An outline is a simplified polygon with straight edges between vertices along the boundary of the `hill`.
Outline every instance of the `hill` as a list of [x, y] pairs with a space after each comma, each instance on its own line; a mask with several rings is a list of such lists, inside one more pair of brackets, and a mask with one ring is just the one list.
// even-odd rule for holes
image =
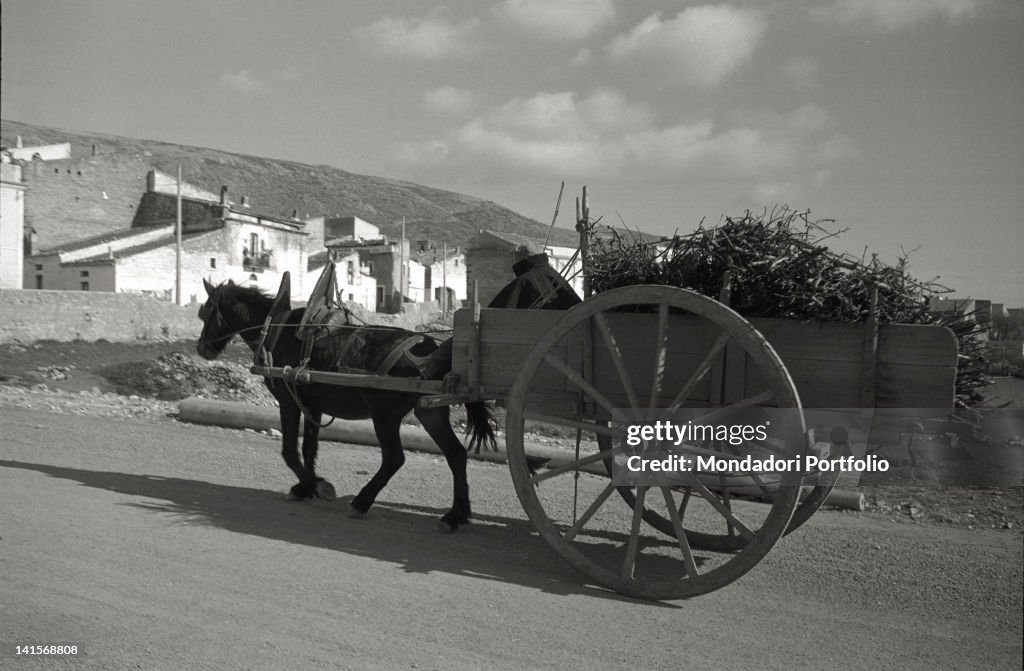
[[[378, 226], [386, 235], [398, 237], [405, 217], [407, 238], [462, 246], [482, 229], [544, 238], [548, 227], [491, 201], [400, 180], [356, 174], [332, 166], [313, 165], [204, 148], [96, 133], [70, 131], [5, 120], [0, 123], [0, 142], [6, 147], [14, 146], [19, 136], [25, 146], [71, 143], [72, 158], [45, 162], [44, 166], [26, 175], [29, 190], [26, 221], [39, 235], [38, 246], [43, 248], [129, 226], [137, 203], [145, 187], [145, 175], [151, 167], [174, 175], [180, 163], [186, 181], [215, 193], [225, 184], [233, 201], [245, 194], [255, 212], [302, 218], [354, 215]], [[550, 239], [555, 244], [576, 246], [578, 238], [574, 230], [555, 228]]]

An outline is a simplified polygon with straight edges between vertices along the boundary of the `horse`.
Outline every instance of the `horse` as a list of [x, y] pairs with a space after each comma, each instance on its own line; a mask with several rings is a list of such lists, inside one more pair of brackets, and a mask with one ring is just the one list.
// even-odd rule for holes
[[[282, 436], [282, 458], [299, 480], [289, 491], [290, 499], [335, 498], [334, 486], [316, 474], [315, 467], [322, 416], [326, 414], [341, 419], [371, 419], [381, 450], [381, 466], [350, 504], [349, 516], [364, 517], [385, 485], [405, 463], [399, 432], [402, 420], [411, 410], [443, 453], [453, 476], [454, 493], [452, 507], [440, 518], [440, 530], [454, 532], [471, 518], [467, 470], [468, 452], [451, 427], [449, 407], [421, 408], [417, 403], [421, 393], [339, 386], [320, 383], [286, 384], [283, 380], [266, 378], [266, 385], [279, 404]], [[419, 334], [399, 328], [341, 324], [321, 332], [306, 352], [303, 341], [293, 335], [302, 323], [306, 308], [289, 311], [279, 327], [282, 332], [267, 349], [274, 366], [299, 366], [304, 363], [314, 370], [339, 369], [357, 362], [359, 369], [377, 371], [387, 359], [387, 375], [397, 377], [420, 377], [422, 370], [408, 357], [391, 357], [395, 349]], [[215, 286], [203, 279], [208, 298], [198, 312], [204, 325], [196, 347], [199, 355], [210, 360], [220, 355], [235, 335], [239, 335], [256, 355], [261, 339], [261, 333], [275, 300], [259, 289], [235, 284], [230, 280]], [[469, 449], [483, 445], [496, 446], [490, 408], [480, 401], [466, 403]], [[422, 357], [437, 349], [437, 343], [424, 337], [416, 354]], [[301, 461], [298, 449], [299, 420], [304, 415]], [[439, 370], [429, 379], [442, 379], [447, 370]]]

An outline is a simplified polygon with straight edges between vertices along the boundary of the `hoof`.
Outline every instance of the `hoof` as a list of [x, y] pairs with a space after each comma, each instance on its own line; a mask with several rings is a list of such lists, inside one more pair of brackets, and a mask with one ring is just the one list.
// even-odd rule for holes
[[336, 491], [333, 485], [329, 482], [325, 480], [319, 480], [316, 484], [314, 489], [316, 497], [322, 499], [330, 501], [336, 499]]
[[302, 501], [313, 497], [307, 488], [300, 483], [291, 488], [287, 496], [287, 500], [294, 501]]
[[368, 511], [363, 511], [359, 509], [352, 505], [350, 505], [348, 515], [349, 518], [357, 519], [361, 519], [365, 517]]
[[441, 518], [438, 523], [438, 530], [445, 533], [454, 533], [463, 525], [468, 525], [470, 522], [468, 516], [460, 516], [452, 513], [448, 513]]

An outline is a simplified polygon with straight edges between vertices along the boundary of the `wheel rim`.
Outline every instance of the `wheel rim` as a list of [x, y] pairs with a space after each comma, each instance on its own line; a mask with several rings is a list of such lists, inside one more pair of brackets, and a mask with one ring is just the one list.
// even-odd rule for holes
[[[783, 474], [770, 504], [752, 525], [727, 502], [696, 480], [689, 483], [691, 491], [743, 541], [721, 550], [730, 554], [713, 562], [694, 553], [702, 548], [689, 543], [691, 533], [677, 513], [681, 499], [672, 486], [637, 486], [632, 511], [625, 511], [624, 533], [589, 531], [588, 526], [607, 514], [606, 500], [621, 486], [589, 484], [577, 507], [579, 469], [611, 459], [606, 438], [622, 435], [583, 414], [552, 417], [529, 394], [536, 377], [550, 376], [552, 368], [578, 390], [582, 399], [609, 413], [613, 410], [607, 396], [556, 354], [556, 346], [582, 327], [597, 330], [631, 410], [652, 412], [662, 398], [683, 399], [708, 374], [707, 362], [714, 360], [727, 341], [739, 346], [764, 373], [765, 392], [723, 408], [729, 412], [742, 411], [753, 398], [794, 410], [780, 429], [787, 455], [806, 454], [803, 418], [796, 389], [774, 350], [752, 326], [732, 310], [695, 292], [663, 286], [634, 286], [605, 292], [568, 311], [540, 337], [523, 362], [508, 396], [506, 429], [509, 465], [519, 498], [539, 533], [569, 563], [600, 584], [627, 595], [653, 599], [680, 598], [702, 594], [724, 586], [755, 566], [786, 531], [799, 497], [800, 473]], [[578, 455], [569, 465], [531, 476], [522, 445], [526, 419], [555, 422], [593, 435], [599, 447]], [[684, 311], [719, 332], [710, 350], [678, 386], [664, 389], [664, 371], [672, 354], [668, 341], [672, 311]], [[610, 315], [625, 305], [651, 305], [658, 313], [647, 320], [656, 324], [650, 391], [646, 393], [633, 381], [629, 363], [622, 353], [622, 319], [611, 325]], [[645, 500], [662, 499], [675, 546], [669, 551], [641, 535], [641, 522], [646, 513]], [[574, 480], [572, 519], [562, 513], [553, 497], [537, 491], [543, 482], [567, 475]], [[666, 568], [665, 555], [675, 554], [674, 572]]]

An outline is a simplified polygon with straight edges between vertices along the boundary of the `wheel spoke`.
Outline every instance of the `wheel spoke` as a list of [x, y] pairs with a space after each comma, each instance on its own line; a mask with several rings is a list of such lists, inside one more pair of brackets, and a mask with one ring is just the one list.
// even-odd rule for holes
[[725, 418], [740, 410], [761, 404], [774, 398], [774, 396], [769, 390], [756, 395], [742, 399], [724, 407], [718, 408], [707, 413], [694, 418], [694, 421], [700, 420], [709, 422]]
[[610, 496], [616, 488], [610, 482], [605, 488], [577, 520], [574, 525], [563, 534], [563, 540], [566, 544], [570, 543], [573, 539]]
[[641, 420], [640, 404], [632, 383], [631, 378], [622, 359], [621, 351], [606, 319], [603, 312], [598, 312], [593, 316], [595, 321], [606, 345], [634, 415], [635, 420]]
[[643, 512], [645, 495], [649, 487], [637, 487], [636, 498], [634, 506], [631, 531], [626, 553], [621, 572], [622, 577], [626, 579], [632, 579], [634, 571], [636, 556], [639, 544], [639, 533]]
[[693, 475], [689, 474], [692, 479], [693, 489], [713, 507], [730, 523], [739, 531], [740, 535], [749, 540], [754, 539], [754, 534], [747, 525], [737, 518], [731, 510], [723, 504], [721, 500]]
[[546, 469], [543, 473], [539, 473], [533, 476], [532, 480], [535, 485], [545, 480], [558, 475], [576, 470], [584, 466], [607, 459], [623, 452], [622, 446], [604, 450], [557, 467]]
[[662, 419], [667, 419], [682, 406], [696, 385], [712, 367], [716, 360], [717, 356], [724, 348], [732, 336], [727, 331], [723, 331], [716, 340], [707, 354], [673, 400], [664, 414]]
[[[699, 573], [685, 532], [682, 527], [681, 520], [681, 510], [677, 510], [670, 488], [662, 486], [661, 488], [671, 520], [674, 531], [682, 553], [686, 574], [691, 577], [696, 577]], [[689, 490], [684, 499], [683, 507], [685, 507], [685, 502], [689, 496]]]
[[544, 361], [564, 375], [569, 381], [604, 408], [613, 418], [620, 419], [622, 414], [608, 399], [584, 378], [578, 373], [570, 368], [566, 362], [549, 352], [544, 353]]
[[668, 302], [660, 302], [659, 308], [655, 346], [655, 364], [648, 410], [648, 420], [652, 422], [655, 418], [657, 405], [662, 390], [667, 363], [667, 340], [666, 336], [668, 323], [669, 307]]
[[535, 413], [531, 413], [529, 417], [531, 421], [541, 422], [571, 428], [580, 429], [584, 431], [590, 431], [596, 434], [620, 439], [624, 439], [628, 436], [625, 430], [612, 427], [602, 423], [600, 424], [583, 420], [553, 416]]
[[765, 450], [786, 458], [791, 458], [793, 452], [787, 447], [785, 442], [779, 439], [774, 439], [770, 437], [763, 441], [760, 440], [750, 441]]
[[770, 488], [758, 474], [753, 472], [749, 474], [749, 475], [755, 484], [762, 492], [762, 493], [767, 500], [772, 496], [772, 492]]
[[730, 512], [726, 519], [727, 536], [734, 536], [736, 532], [733, 524], [731, 520], [732, 513], [730, 491], [727, 485], [725, 476], [724, 474], [720, 476], [719, 481], [722, 494], [722, 499], [724, 507]]

